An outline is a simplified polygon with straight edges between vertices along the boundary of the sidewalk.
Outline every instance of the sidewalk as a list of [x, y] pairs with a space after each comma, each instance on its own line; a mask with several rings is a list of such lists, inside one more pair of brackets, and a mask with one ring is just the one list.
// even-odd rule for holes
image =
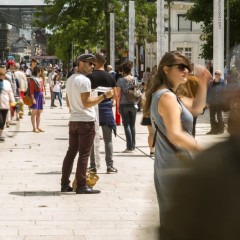
[[[21, 121], [19, 133], [13, 138], [7, 138], [5, 142], [0, 144], [0, 240], [125, 240], [136, 240], [157, 239], [157, 233], [159, 222], [159, 214], [153, 179], [153, 168], [154, 160], [148, 157], [149, 151], [147, 144], [147, 128], [140, 125], [142, 113], [138, 113], [136, 126], [137, 138], [136, 136], [137, 148], [136, 152], [127, 154], [121, 152], [126, 148], [123, 125], [118, 127], [118, 137], [113, 137], [114, 149], [114, 165], [118, 170], [118, 174], [106, 174], [106, 167], [104, 157], [104, 145], [101, 139], [101, 167], [97, 174], [101, 177], [94, 188], [102, 190], [99, 195], [77, 195], [73, 193], [60, 193], [61, 168], [68, 144], [68, 120], [69, 116], [65, 101], [63, 109], [58, 108], [50, 109], [50, 103], [48, 99], [41, 119], [42, 119], [41, 127], [46, 131], [42, 133], [33, 133], [31, 124], [26, 107], [24, 117]], [[197, 133], [197, 139], [205, 146], [224, 140], [227, 134], [211, 136], [205, 134], [210, 129], [208, 114], [198, 118]], [[72, 175], [73, 181], [75, 171]]]

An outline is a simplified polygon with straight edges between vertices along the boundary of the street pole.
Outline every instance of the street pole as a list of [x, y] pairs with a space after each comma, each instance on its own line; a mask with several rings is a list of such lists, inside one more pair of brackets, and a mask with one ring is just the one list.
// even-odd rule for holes
[[164, 54], [164, 0], [157, 0], [157, 63], [158, 65], [161, 59]]
[[110, 13], [110, 66], [111, 64], [113, 68], [115, 71], [115, 15], [114, 13]]
[[128, 59], [130, 62], [131, 60], [133, 64], [132, 71], [132, 76], [134, 76], [135, 65], [134, 60], [135, 44], [134, 45], [135, 22], [135, 10], [134, 1], [129, 1], [129, 55]]
[[227, 23], [226, 36], [227, 34], [226, 39], [226, 63], [227, 73], [229, 73], [230, 67], [230, 59], [231, 61], [230, 56], [230, 9], [229, 0], [227, 0]]
[[74, 42], [72, 42], [72, 68], [74, 68]]
[[168, 25], [168, 52], [172, 51], [171, 50], [171, 5], [169, 1], [168, 4], [168, 14], [169, 18]]
[[220, 71], [224, 72], [224, 0], [213, 0], [213, 68], [214, 72], [217, 69], [222, 70]]

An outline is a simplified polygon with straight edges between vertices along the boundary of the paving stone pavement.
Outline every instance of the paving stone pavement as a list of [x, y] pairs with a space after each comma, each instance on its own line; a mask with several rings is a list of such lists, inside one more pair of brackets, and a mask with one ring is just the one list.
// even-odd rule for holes
[[[24, 117], [20, 122], [19, 133], [13, 138], [7, 138], [5, 142], [0, 144], [0, 240], [112, 240], [135, 240], [158, 239], [159, 214], [153, 179], [153, 168], [154, 160], [148, 156], [149, 152], [147, 145], [147, 128], [140, 125], [142, 113], [138, 111], [136, 126], [137, 138], [136, 136], [137, 150], [133, 153], [122, 153], [126, 146], [123, 126], [118, 126], [118, 137], [113, 137], [114, 155], [114, 165], [118, 170], [118, 174], [106, 174], [106, 167], [104, 159], [104, 145], [101, 139], [101, 166], [98, 172], [100, 179], [94, 188], [102, 190], [99, 195], [77, 195], [73, 193], [60, 193], [61, 168], [68, 144], [68, 122], [69, 114], [65, 102], [63, 108], [49, 109], [50, 102], [48, 98], [41, 120], [41, 127], [46, 131], [42, 133], [33, 133], [26, 107]], [[213, 136], [205, 135], [210, 128], [208, 112], [198, 118], [197, 131], [197, 140], [207, 147], [226, 138], [228, 134]], [[12, 133], [15, 126], [11, 126], [8, 131]], [[74, 171], [70, 179], [74, 179]]]

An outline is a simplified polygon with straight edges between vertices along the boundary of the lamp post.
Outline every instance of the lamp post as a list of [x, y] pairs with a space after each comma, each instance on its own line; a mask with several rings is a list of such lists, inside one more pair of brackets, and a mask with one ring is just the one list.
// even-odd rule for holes
[[35, 39], [36, 35], [33, 31], [32, 33], [31, 38], [31, 56], [34, 56], [35, 50]]
[[160, 60], [164, 54], [164, 0], [157, 0], [157, 62], [158, 64]]
[[133, 64], [132, 71], [132, 76], [134, 76], [134, 72], [135, 68], [134, 59], [135, 46], [134, 42], [135, 36], [134, 38], [135, 28], [135, 8], [134, 1], [129, 1], [129, 54], [128, 59], [130, 62], [131, 60]]
[[214, 72], [216, 69], [220, 69], [223, 73], [224, 71], [224, 0], [213, 0], [213, 48], [213, 64]]
[[114, 13], [110, 13], [110, 66], [111, 64], [114, 70], [115, 68], [115, 15]]
[[229, 72], [230, 68], [230, 9], [229, 0], [227, 0], [227, 16], [226, 20], [227, 24], [226, 35], [226, 65], [227, 73]]
[[168, 3], [168, 19], [169, 17], [168, 24], [168, 52], [172, 51], [171, 50], [171, 4], [169, 0]]

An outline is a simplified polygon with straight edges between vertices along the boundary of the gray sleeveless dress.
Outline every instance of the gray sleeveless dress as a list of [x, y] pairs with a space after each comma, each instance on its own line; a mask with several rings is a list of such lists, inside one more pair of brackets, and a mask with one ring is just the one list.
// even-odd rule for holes
[[[157, 134], [155, 146], [155, 152], [154, 175], [154, 179], [157, 195], [160, 212], [160, 218], [161, 228], [164, 224], [164, 212], [167, 211], [168, 207], [171, 203], [168, 192], [174, 182], [175, 176], [182, 170], [177, 167], [181, 164], [179, 160], [176, 156], [175, 153], [166, 141], [161, 136], [158, 132]], [[161, 96], [167, 92], [171, 91], [167, 89], [162, 89], [152, 94], [152, 100], [150, 110], [152, 119], [154, 120], [158, 127], [166, 137], [166, 130], [164, 125], [163, 118], [159, 115], [158, 110], [158, 102]], [[181, 119], [183, 129], [191, 134], [193, 125], [193, 116], [186, 108], [178, 98], [179, 103], [182, 108]], [[189, 155], [188, 151], [183, 151], [184, 153]], [[153, 128], [155, 132], [154, 123]]]

